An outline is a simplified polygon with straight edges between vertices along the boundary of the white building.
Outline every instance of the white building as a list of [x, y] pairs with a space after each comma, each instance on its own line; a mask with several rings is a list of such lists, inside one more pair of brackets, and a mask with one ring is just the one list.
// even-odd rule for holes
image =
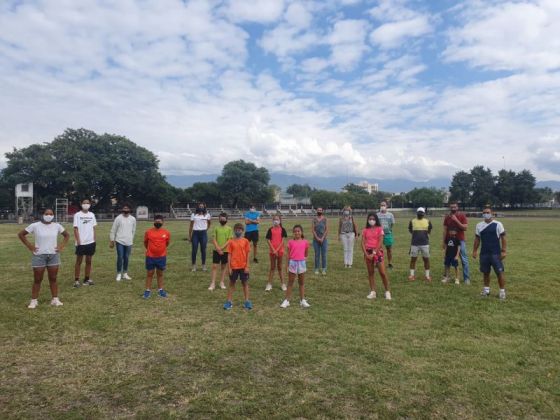
[[370, 194], [377, 192], [379, 192], [379, 184], [375, 183], [369, 183], [368, 181], [364, 180], [365, 181], [361, 181], [358, 185], [362, 187]]

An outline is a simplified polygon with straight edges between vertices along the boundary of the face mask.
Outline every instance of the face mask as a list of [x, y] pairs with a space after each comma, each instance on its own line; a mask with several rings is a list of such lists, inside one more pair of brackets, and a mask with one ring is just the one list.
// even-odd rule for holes
[[483, 213], [483, 216], [484, 220], [490, 220], [492, 218], [492, 214], [490, 213]]
[[278, 220], [273, 220], [273, 224], [274, 226], [278, 226], [280, 223], [280, 221]]
[[256, 210], [256, 208], [255, 207], [251, 207], [250, 210], [251, 212], [255, 212]]
[[381, 211], [384, 211], [388, 208], [386, 206], [382, 206], [380, 207]]
[[198, 213], [203, 213], [204, 211], [204, 207], [198, 207], [196, 211]]
[[88, 211], [90, 208], [90, 204], [82, 204], [82, 206], [81, 206], [84, 211]]
[[123, 210], [123, 214], [127, 215], [130, 214], [130, 210]]
[[243, 231], [237, 231], [236, 229], [235, 233], [235, 237], [237, 238], [241, 238], [243, 233]]
[[317, 215], [320, 216], [324, 213], [322, 212], [317, 212]]
[[350, 215], [350, 211], [345, 211], [342, 213], [346, 216], [349, 216]]
[[227, 220], [220, 219], [220, 221], [219, 221], [221, 225], [225, 225], [227, 222]]
[[157, 229], [161, 228], [163, 224], [159, 222], [155, 222], [157, 223], [154, 223], [154, 225]]
[[374, 226], [376, 223], [376, 221], [374, 219], [370, 219], [369, 221], [368, 219], [368, 223], [370, 226]]
[[417, 213], [417, 217], [420, 219], [422, 219], [424, 216], [424, 214], [422, 213]]
[[52, 222], [54, 218], [54, 215], [43, 215], [43, 220], [48, 223]]
[[457, 212], [457, 209], [451, 209], [451, 213], [454, 214]]

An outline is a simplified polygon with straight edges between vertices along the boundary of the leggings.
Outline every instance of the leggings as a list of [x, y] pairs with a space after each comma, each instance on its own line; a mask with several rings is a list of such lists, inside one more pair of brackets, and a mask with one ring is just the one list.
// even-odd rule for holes
[[201, 250], [201, 257], [202, 265], [205, 265], [206, 261], [207, 236], [207, 230], [193, 230], [192, 235], [192, 255], [191, 253], [192, 264], [195, 265], [196, 261], [197, 254], [199, 243]]

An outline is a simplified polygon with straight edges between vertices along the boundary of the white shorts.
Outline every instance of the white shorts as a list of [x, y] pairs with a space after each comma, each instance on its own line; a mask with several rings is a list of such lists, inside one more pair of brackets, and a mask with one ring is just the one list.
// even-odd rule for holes
[[423, 258], [429, 258], [430, 254], [429, 245], [420, 246], [416, 246], [412, 245], [410, 249], [410, 256], [413, 257], [419, 257], [419, 253]]
[[306, 272], [306, 261], [304, 260], [289, 260], [288, 269], [289, 272], [295, 274], [302, 274]]

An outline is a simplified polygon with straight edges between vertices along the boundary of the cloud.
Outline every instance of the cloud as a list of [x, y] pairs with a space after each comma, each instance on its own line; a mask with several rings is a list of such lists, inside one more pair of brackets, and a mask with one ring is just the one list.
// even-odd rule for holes
[[268, 23], [273, 22], [280, 18], [285, 6], [284, 0], [254, 0], [250, 1], [242, 0], [229, 0], [229, 1], [226, 7], [226, 13], [234, 22], [249, 22]]
[[426, 16], [419, 16], [411, 19], [395, 22], [385, 23], [374, 30], [370, 35], [370, 41], [385, 49], [393, 48], [397, 47], [408, 38], [413, 38], [422, 36], [431, 32], [432, 28]]

